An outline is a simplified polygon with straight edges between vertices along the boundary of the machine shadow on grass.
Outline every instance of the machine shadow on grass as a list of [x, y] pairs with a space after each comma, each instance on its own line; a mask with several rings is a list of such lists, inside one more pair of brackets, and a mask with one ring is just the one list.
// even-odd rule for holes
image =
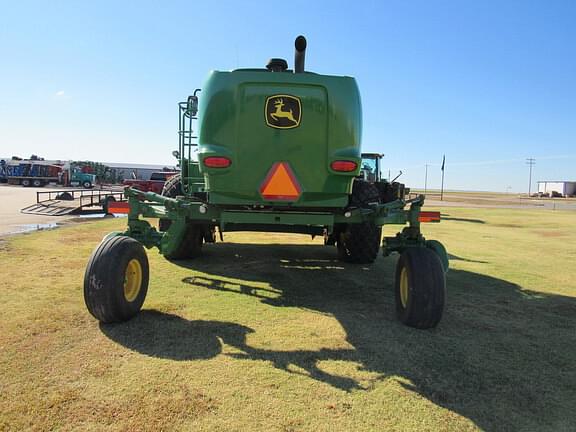
[[[249, 346], [245, 336], [255, 330], [245, 326], [224, 321], [190, 321], [171, 314], [146, 310], [127, 324], [100, 327], [107, 336], [127, 347], [143, 354], [176, 360], [210, 359], [222, 352], [222, 343], [235, 347], [240, 352], [230, 355], [243, 361], [264, 360], [289, 373], [300, 373], [344, 391], [370, 390], [381, 380], [394, 377], [406, 388], [469, 419], [484, 430], [564, 429], [576, 423], [576, 416], [571, 405], [576, 387], [576, 374], [573, 361], [576, 357], [576, 302], [574, 298], [531, 292], [507, 281], [465, 271], [451, 270], [447, 276], [448, 302], [444, 317], [438, 328], [426, 331], [411, 329], [397, 322], [394, 316], [393, 276], [396, 257], [380, 258], [371, 266], [344, 264], [335, 260], [335, 250], [318, 245], [244, 244], [222, 244], [208, 246], [202, 258], [174, 263], [190, 270], [190, 275], [183, 279], [183, 289], [213, 289], [248, 296], [271, 307], [297, 307], [333, 316], [344, 329], [350, 348], [282, 351]], [[360, 382], [350, 376], [339, 376], [323, 371], [319, 363], [326, 360], [351, 361], [378, 377], [370, 383]], [[266, 282], [267, 288], [254, 287], [256, 282]]]

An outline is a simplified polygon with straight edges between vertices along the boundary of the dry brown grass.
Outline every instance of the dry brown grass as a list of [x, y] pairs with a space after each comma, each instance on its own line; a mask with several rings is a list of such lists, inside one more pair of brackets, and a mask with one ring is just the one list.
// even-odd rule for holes
[[202, 258], [176, 265], [150, 250], [151, 276], [150, 291], [141, 315], [122, 325], [99, 325], [86, 311], [82, 297], [82, 278], [87, 258], [104, 233], [122, 228], [124, 222], [116, 220], [70, 226], [57, 230], [13, 237], [0, 247], [0, 371], [0, 430], [261, 430], [265, 431], [436, 430], [571, 430], [576, 422], [574, 410], [576, 381], [576, 283], [573, 274], [576, 233], [571, 229], [574, 213], [533, 211], [444, 209], [445, 222], [425, 226], [429, 237], [442, 240], [450, 251], [452, 269], [448, 276], [449, 299], [445, 316], [437, 330], [417, 331], [398, 324], [393, 315], [392, 276], [395, 258], [381, 258], [371, 267], [345, 265], [335, 260], [335, 251], [303, 236], [240, 233], [226, 236], [229, 243], [210, 245]]

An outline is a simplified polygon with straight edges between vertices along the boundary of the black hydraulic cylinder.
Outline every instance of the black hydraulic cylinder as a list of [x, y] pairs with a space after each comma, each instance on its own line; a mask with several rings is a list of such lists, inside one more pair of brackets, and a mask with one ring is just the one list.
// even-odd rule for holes
[[296, 38], [295, 43], [295, 50], [294, 73], [300, 73], [304, 72], [305, 60], [305, 54], [307, 43], [306, 38], [301, 35]]

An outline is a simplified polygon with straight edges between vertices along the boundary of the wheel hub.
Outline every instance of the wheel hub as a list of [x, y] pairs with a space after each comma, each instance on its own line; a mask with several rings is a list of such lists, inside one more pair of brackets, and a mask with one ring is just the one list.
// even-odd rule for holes
[[408, 280], [408, 272], [406, 268], [407, 267], [403, 267], [401, 271], [400, 278], [400, 298], [403, 309], [407, 307], [409, 293]]
[[141, 286], [142, 282], [142, 268], [140, 262], [136, 259], [131, 259], [126, 268], [124, 280], [124, 295], [126, 300], [130, 302], [134, 301], [137, 297], [140, 291]]

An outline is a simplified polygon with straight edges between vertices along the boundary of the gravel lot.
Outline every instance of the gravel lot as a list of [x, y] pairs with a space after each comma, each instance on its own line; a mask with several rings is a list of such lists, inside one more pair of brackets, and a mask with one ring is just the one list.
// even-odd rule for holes
[[22, 214], [20, 210], [36, 202], [36, 191], [45, 191], [66, 188], [55, 188], [49, 187], [39, 188], [16, 186], [0, 184], [0, 237], [9, 234], [22, 232], [44, 227], [48, 224], [60, 223], [75, 217], [73, 216], [49, 216]]

